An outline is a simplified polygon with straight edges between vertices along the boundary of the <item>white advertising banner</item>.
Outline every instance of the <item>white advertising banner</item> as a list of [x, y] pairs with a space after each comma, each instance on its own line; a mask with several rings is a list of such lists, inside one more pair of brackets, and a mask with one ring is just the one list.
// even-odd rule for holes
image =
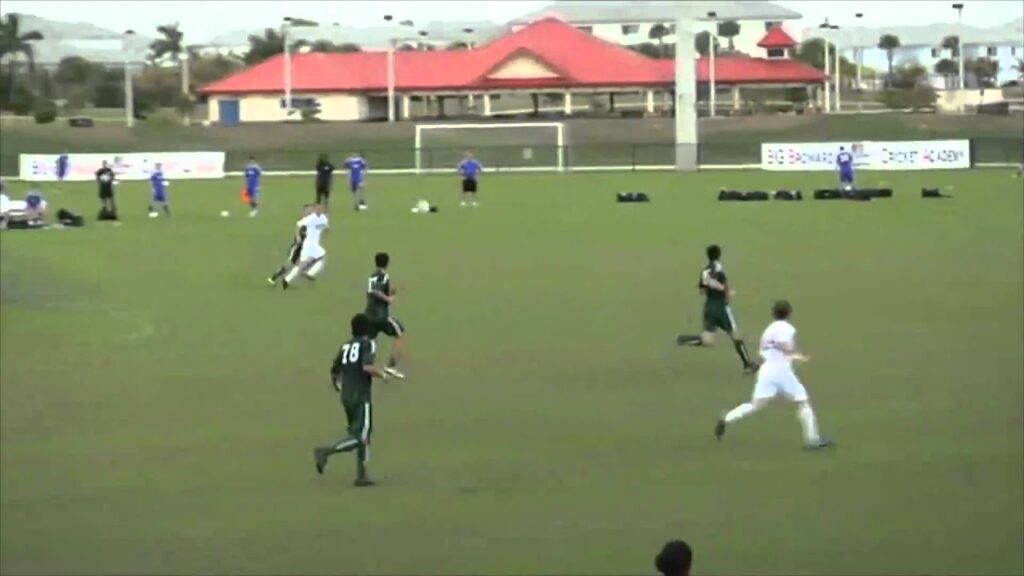
[[837, 170], [836, 157], [841, 146], [854, 153], [856, 167], [865, 170], [915, 170], [960, 169], [970, 168], [970, 140], [933, 140], [929, 141], [849, 142], [793, 143], [762, 143], [761, 148], [761, 166], [763, 170], [778, 171], [822, 171]]
[[[164, 175], [169, 180], [192, 179], [211, 179], [224, 177], [225, 152], [154, 152], [152, 153], [132, 153], [68, 154], [67, 171], [64, 179], [70, 181], [89, 181], [95, 179], [95, 173], [101, 166], [102, 161], [106, 160], [120, 180], [147, 180], [157, 164], [161, 164]], [[19, 179], [30, 181], [58, 181], [57, 171], [59, 154], [21, 154], [19, 160]]]

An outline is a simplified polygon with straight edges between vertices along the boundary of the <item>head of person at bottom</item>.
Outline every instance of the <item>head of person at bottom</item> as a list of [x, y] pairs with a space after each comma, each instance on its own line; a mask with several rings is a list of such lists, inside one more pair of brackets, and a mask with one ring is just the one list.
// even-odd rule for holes
[[712, 244], [714, 245], [709, 245], [706, 249], [706, 254], [709, 262], [715, 262], [721, 259], [721, 247], [716, 244]]
[[375, 255], [374, 259], [376, 266], [380, 269], [385, 269], [388, 267], [390, 260], [388, 253], [384, 252], [380, 252]]
[[352, 317], [350, 324], [352, 336], [356, 338], [364, 336], [369, 333], [370, 323], [369, 317], [362, 313], [358, 313]]
[[775, 320], [788, 320], [792, 313], [792, 305], [786, 300], [777, 300], [772, 307], [772, 315]]
[[684, 540], [674, 540], [666, 543], [655, 559], [655, 565], [659, 573], [665, 576], [688, 576], [691, 568], [693, 552], [689, 545]]

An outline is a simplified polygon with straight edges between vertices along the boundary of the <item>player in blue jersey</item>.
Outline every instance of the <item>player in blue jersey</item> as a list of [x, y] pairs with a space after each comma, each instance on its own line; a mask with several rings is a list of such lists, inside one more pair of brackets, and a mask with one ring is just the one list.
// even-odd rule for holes
[[461, 206], [467, 206], [467, 200], [471, 200], [472, 206], [477, 206], [478, 180], [480, 174], [483, 170], [482, 164], [469, 152], [466, 152], [464, 159], [458, 164], [458, 171], [462, 179], [462, 197]]
[[150, 181], [152, 194], [152, 200], [148, 208], [148, 213], [150, 218], [156, 218], [158, 215], [156, 208], [157, 204], [161, 205], [167, 218], [171, 215], [167, 193], [169, 183], [164, 176], [161, 163], [156, 163], [150, 177]]
[[250, 217], [255, 217], [258, 213], [258, 206], [261, 182], [262, 171], [259, 165], [253, 156], [250, 156], [245, 171], [245, 194], [251, 210]]
[[69, 174], [69, 157], [67, 153], [62, 153], [58, 158], [56, 162], [56, 174], [58, 181], [63, 182]]
[[837, 169], [838, 167], [841, 192], [844, 195], [852, 194], [854, 187], [854, 157], [851, 152], [846, 151], [844, 147], [840, 147], [839, 152], [836, 157]]
[[345, 163], [345, 167], [349, 173], [349, 178], [350, 190], [355, 199], [354, 210], [363, 210], [367, 209], [364, 193], [365, 176], [368, 166], [361, 154], [355, 153], [348, 157]]

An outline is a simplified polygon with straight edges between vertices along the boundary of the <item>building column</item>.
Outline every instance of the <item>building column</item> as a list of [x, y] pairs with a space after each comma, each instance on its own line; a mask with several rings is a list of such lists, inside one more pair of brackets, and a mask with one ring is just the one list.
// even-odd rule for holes
[[533, 109], [533, 115], [538, 116], [540, 112], [540, 95], [537, 93], [532, 93], [531, 98]]
[[438, 117], [443, 119], [446, 115], [445, 106], [445, 96], [437, 96], [438, 110]]
[[411, 117], [411, 112], [410, 108], [411, 102], [411, 97], [407, 94], [401, 95], [401, 119], [406, 120]]
[[732, 99], [732, 104], [733, 110], [739, 110], [741, 106], [741, 96], [740, 89], [739, 85], [735, 85], [731, 87]]
[[563, 96], [564, 102], [564, 108], [563, 110], [565, 115], [572, 115], [572, 93], [569, 91], [565, 91]]
[[467, 97], [467, 104], [469, 109], [473, 109], [475, 105], [474, 93], [469, 93]]
[[649, 114], [653, 114], [655, 111], [655, 107], [654, 90], [648, 90], [645, 95], [646, 97], [646, 112]]
[[492, 114], [491, 105], [491, 98], [489, 93], [483, 93], [483, 115], [489, 118]]
[[615, 110], [615, 94], [613, 93], [609, 93], [609, 112], [614, 114]]

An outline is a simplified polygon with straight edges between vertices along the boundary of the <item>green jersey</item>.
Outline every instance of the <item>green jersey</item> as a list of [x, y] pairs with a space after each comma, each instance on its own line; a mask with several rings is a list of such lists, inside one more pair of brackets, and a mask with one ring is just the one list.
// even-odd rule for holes
[[369, 277], [367, 297], [366, 315], [375, 320], [382, 319], [386, 319], [389, 315], [389, 305], [387, 301], [379, 297], [375, 292], [389, 296], [392, 294], [391, 289], [390, 278], [386, 271], [382, 270], [378, 270]]
[[[713, 261], [706, 266], [702, 271], [699, 286], [704, 293], [708, 303], [715, 302], [720, 302], [724, 303], [728, 301], [727, 285], [727, 278], [721, 263], [717, 261]], [[713, 280], [722, 285], [723, 289], [718, 289], [709, 285], [709, 280]]]
[[369, 402], [371, 397], [372, 375], [365, 371], [365, 367], [372, 366], [375, 360], [375, 343], [367, 337], [358, 337], [348, 341], [341, 346], [332, 365], [331, 374], [336, 382], [340, 380], [342, 392], [342, 398], [362, 402]]

